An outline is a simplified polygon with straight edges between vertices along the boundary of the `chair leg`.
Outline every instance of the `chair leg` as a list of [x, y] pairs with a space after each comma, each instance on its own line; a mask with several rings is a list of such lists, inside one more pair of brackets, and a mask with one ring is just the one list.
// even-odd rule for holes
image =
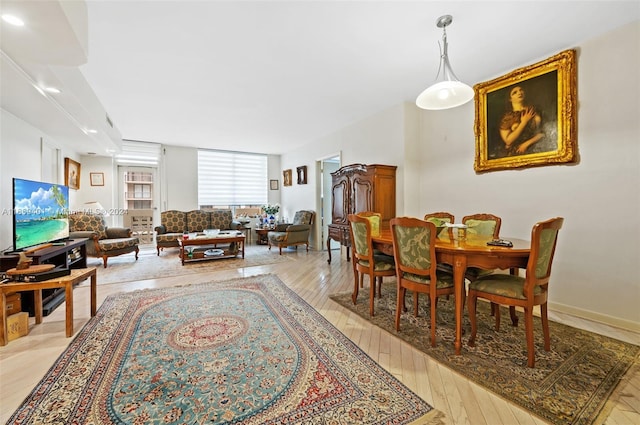
[[106, 268], [107, 268], [107, 264], [108, 258], [107, 256], [103, 256], [103, 267]]
[[468, 341], [468, 345], [472, 347], [475, 346], [475, 340], [477, 331], [476, 310], [476, 306], [477, 298], [475, 293], [470, 291], [468, 298], [468, 306], [469, 318], [471, 326], [471, 334]]
[[498, 331], [500, 330], [501, 313], [500, 312], [500, 305], [492, 303], [492, 305], [495, 305], [494, 315], [495, 317], [495, 330]]
[[525, 319], [525, 330], [527, 346], [528, 358], [527, 364], [529, 368], [533, 368], [535, 363], [535, 352], [533, 330], [533, 316], [532, 309], [525, 307], [524, 311]]
[[414, 308], [414, 316], [416, 317], [418, 316], [418, 312], [419, 304], [418, 299], [419, 293], [415, 291], [413, 292]]
[[279, 249], [279, 255], [282, 255], [282, 247], [280, 244]]
[[512, 326], [517, 327], [518, 325], [518, 318], [516, 314], [516, 310], [515, 306], [510, 306], [509, 308], [511, 320], [512, 322]]
[[[436, 309], [437, 297], [435, 296], [430, 296], [431, 318], [431, 346], [434, 347], [436, 346]], [[433, 285], [436, 282], [432, 282]]]
[[550, 351], [550, 336], [548, 323], [547, 304], [545, 303], [540, 306], [541, 314], [542, 326], [544, 338], [544, 347], [545, 351]]
[[352, 295], [352, 301], [355, 306], [356, 303], [359, 290], [359, 274], [355, 267], [355, 262], [354, 265], [354, 289]]
[[370, 287], [370, 292], [369, 290], [370, 296], [370, 306], [369, 304], [370, 310], [370, 316], [374, 316], [374, 303], [376, 284], [376, 279], [373, 275], [369, 275]]
[[401, 308], [404, 309], [401, 311], [406, 311], [406, 309], [403, 304], [404, 304], [404, 301], [406, 293], [406, 289], [401, 287], [398, 287], [397, 296], [397, 301], [395, 321], [395, 327], [396, 331], [399, 331], [400, 324]]

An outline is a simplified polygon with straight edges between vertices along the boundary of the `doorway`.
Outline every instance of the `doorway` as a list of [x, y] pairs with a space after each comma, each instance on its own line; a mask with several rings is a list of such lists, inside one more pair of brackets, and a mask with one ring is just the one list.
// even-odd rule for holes
[[[331, 173], [334, 172], [340, 168], [341, 156], [339, 154], [320, 160], [321, 173], [322, 177], [319, 181], [321, 185], [320, 191], [321, 195], [320, 201], [321, 205], [321, 249], [325, 249], [328, 238], [328, 226], [332, 221], [332, 178]], [[334, 240], [331, 240], [330, 245], [330, 250], [340, 250], [340, 243]]]
[[154, 222], [159, 222], [159, 218], [156, 204], [159, 197], [159, 190], [157, 182], [157, 167], [133, 167], [120, 165], [118, 168], [119, 206], [122, 212], [123, 221], [122, 225], [131, 229], [134, 237], [138, 237], [140, 244], [152, 244], [154, 237]]

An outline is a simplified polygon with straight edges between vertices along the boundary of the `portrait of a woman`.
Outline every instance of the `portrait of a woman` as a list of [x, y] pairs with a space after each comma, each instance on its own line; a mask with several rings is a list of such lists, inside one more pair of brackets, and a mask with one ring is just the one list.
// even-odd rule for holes
[[508, 86], [493, 93], [493, 108], [490, 143], [490, 155], [493, 159], [506, 157], [552, 151], [557, 150], [557, 106], [553, 98], [557, 92], [556, 73], [552, 72], [532, 79], [528, 81]]

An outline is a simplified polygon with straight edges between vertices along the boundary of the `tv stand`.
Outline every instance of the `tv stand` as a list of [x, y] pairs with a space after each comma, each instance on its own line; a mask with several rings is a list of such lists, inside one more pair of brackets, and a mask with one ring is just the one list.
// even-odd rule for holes
[[[45, 264], [52, 264], [57, 268], [64, 268], [75, 269], [87, 267], [86, 254], [86, 246], [87, 238], [80, 238], [66, 240], [63, 246], [53, 246], [43, 247], [32, 252], [26, 253], [28, 257], [33, 260], [32, 265]], [[65, 300], [65, 293], [64, 288], [57, 288], [55, 289], [46, 289], [42, 291], [42, 305], [43, 315], [47, 316]], [[31, 317], [35, 315], [33, 291], [22, 292], [22, 299], [23, 309], [26, 307]], [[3, 258], [3, 269], [8, 269], [14, 267], [17, 263], [19, 257], [15, 254], [14, 258], [9, 259]], [[15, 261], [11, 267], [4, 266], [12, 261]]]

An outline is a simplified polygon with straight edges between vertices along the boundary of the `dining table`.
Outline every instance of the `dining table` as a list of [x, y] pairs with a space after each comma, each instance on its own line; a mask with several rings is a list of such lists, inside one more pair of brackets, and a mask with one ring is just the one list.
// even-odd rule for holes
[[[473, 234], [459, 235], [455, 228], [453, 232], [441, 232], [436, 239], [435, 248], [437, 262], [451, 265], [453, 269], [455, 300], [456, 333], [454, 346], [456, 355], [461, 355], [462, 324], [463, 320], [463, 302], [465, 295], [465, 275], [468, 267], [475, 267], [485, 269], [505, 269], [515, 270], [521, 268], [526, 268], [530, 252], [530, 241], [514, 238], [502, 237], [503, 240], [511, 241], [513, 246], [509, 247], [488, 245], [486, 244], [494, 239], [490, 236], [482, 236]], [[379, 250], [388, 255], [394, 256], [391, 229], [381, 229], [379, 234], [372, 236], [373, 248]]]

